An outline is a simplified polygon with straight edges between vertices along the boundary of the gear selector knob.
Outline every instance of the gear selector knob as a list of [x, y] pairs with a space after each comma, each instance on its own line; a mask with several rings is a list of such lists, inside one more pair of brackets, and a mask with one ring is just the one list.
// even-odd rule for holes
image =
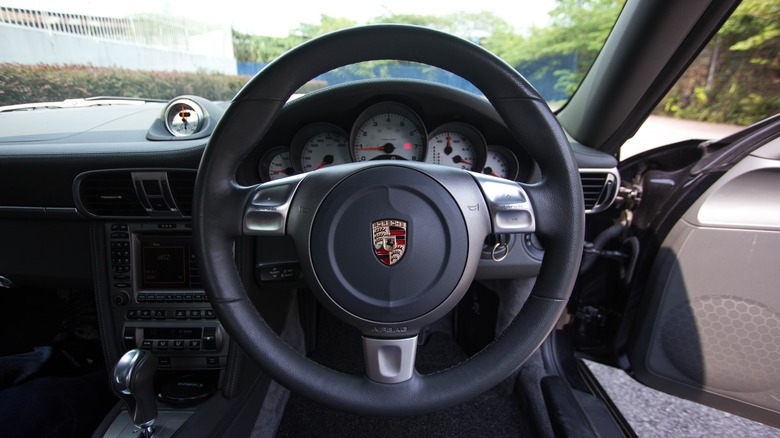
[[148, 438], [153, 435], [153, 425], [158, 414], [153, 385], [157, 362], [155, 358], [150, 352], [138, 349], [134, 349], [125, 353], [120, 359], [114, 368], [111, 383], [112, 390], [121, 398], [126, 405], [133, 422], [141, 431], [141, 437]]

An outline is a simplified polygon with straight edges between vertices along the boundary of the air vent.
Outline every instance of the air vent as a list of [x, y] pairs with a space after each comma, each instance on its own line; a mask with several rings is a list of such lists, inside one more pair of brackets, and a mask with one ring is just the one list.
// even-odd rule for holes
[[168, 176], [171, 192], [176, 204], [182, 215], [187, 216], [192, 216], [192, 208], [193, 194], [196, 177], [196, 171], [189, 171], [183, 170], [181, 171], [169, 171]]
[[605, 210], [614, 202], [619, 184], [619, 178], [616, 169], [580, 169], [580, 176], [583, 189], [584, 201], [586, 213], [596, 213]]
[[196, 171], [187, 169], [118, 169], [88, 172], [79, 175], [74, 182], [77, 208], [85, 215], [100, 217], [134, 217], [179, 218], [191, 216], [192, 212], [193, 193], [196, 176]]
[[146, 216], [146, 212], [136, 194], [131, 177], [129, 172], [94, 172], [83, 174], [77, 179], [78, 197], [81, 206], [87, 213], [97, 216]]

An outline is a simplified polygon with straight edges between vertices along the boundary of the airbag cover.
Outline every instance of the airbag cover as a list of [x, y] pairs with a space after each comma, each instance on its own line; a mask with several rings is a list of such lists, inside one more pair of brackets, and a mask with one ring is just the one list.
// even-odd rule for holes
[[[448, 191], [431, 177], [419, 171], [393, 166], [386, 166], [363, 170], [344, 179], [327, 196], [316, 213], [311, 234], [311, 258], [317, 278], [330, 299], [351, 314], [370, 321], [394, 323], [412, 320], [435, 309], [453, 292], [464, 270], [468, 251], [468, 231], [460, 208]], [[375, 253], [373, 223], [387, 220], [406, 222], [406, 232], [399, 231], [400, 243], [405, 244], [403, 257], [390, 266]]]

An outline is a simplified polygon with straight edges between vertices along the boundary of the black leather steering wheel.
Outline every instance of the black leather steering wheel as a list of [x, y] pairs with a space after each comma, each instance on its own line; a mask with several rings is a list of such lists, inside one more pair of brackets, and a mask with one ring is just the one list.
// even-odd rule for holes
[[[477, 45], [447, 34], [415, 26], [371, 25], [328, 34], [297, 47], [267, 66], [240, 91], [219, 123], [203, 155], [195, 190], [194, 239], [212, 304], [227, 332], [260, 367], [281, 384], [314, 400], [336, 408], [370, 415], [409, 415], [440, 409], [470, 399], [500, 382], [518, 368], [548, 335], [566, 304], [578, 272], [584, 232], [584, 206], [578, 171], [569, 143], [554, 115], [536, 91], [510, 66]], [[405, 60], [436, 66], [460, 75], [478, 87], [497, 110], [511, 132], [538, 164], [544, 178], [537, 184], [527, 185], [448, 168], [418, 163], [390, 161], [342, 165], [247, 188], [236, 183], [236, 171], [242, 159], [260, 142], [293, 92], [311, 78], [343, 65], [379, 59]], [[249, 302], [234, 261], [233, 241], [247, 235], [259, 236], [289, 236], [295, 241], [302, 269], [312, 291], [325, 308], [362, 331], [367, 375], [348, 375], [317, 365], [282, 342]], [[417, 332], [454, 308], [472, 281], [485, 237], [491, 233], [536, 232], [545, 247], [545, 257], [530, 298], [508, 329], [484, 350], [457, 366], [432, 375], [419, 375], [413, 368]]]

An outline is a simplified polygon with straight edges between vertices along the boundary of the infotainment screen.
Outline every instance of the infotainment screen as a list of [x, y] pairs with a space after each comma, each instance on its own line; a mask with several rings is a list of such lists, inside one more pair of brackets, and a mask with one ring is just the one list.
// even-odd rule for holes
[[142, 242], [141, 257], [142, 264], [141, 281], [143, 289], [172, 289], [189, 287], [189, 266], [188, 266], [190, 247], [187, 243], [159, 242]]

